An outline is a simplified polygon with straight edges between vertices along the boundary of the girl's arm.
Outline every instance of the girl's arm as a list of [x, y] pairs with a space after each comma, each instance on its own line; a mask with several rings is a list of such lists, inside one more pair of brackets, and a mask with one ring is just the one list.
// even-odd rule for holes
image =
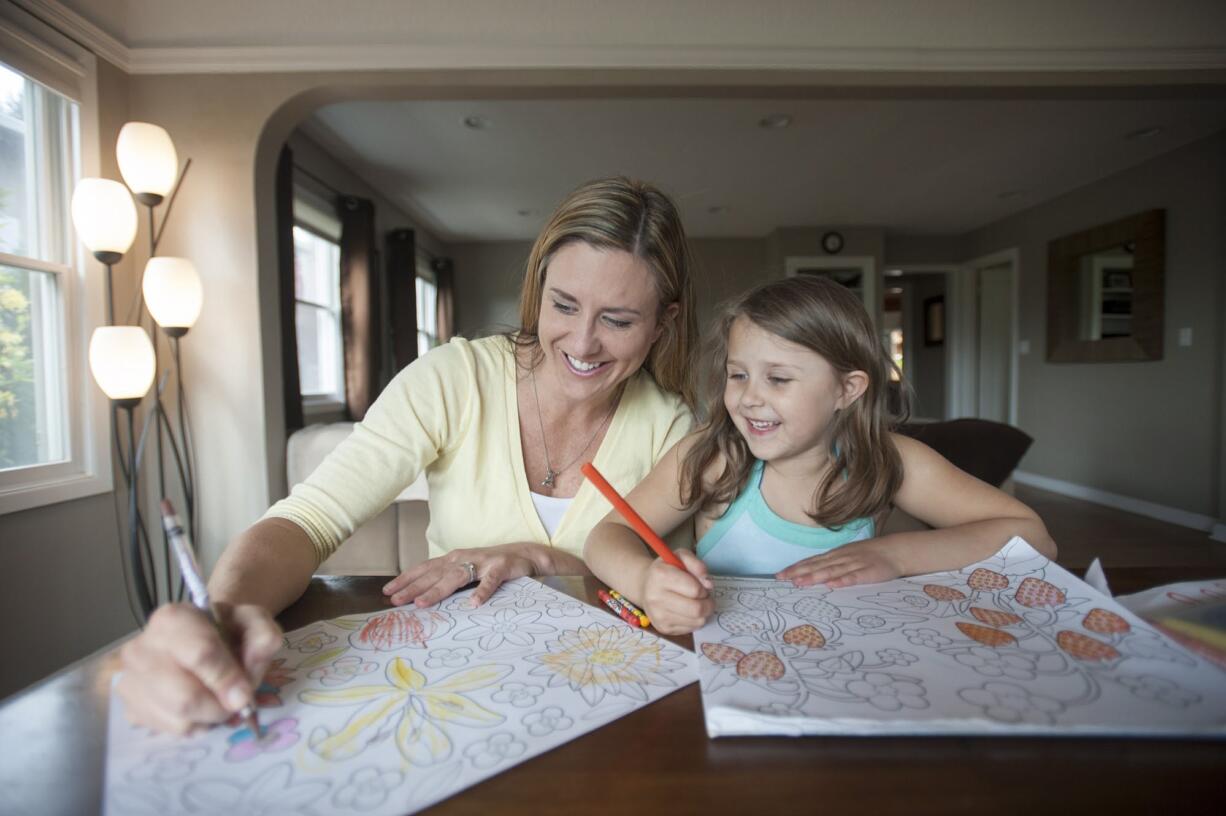
[[[645, 609], [657, 630], [667, 634], [680, 634], [700, 627], [714, 610], [707, 590], [710, 586], [704, 563], [686, 549], [677, 552], [688, 571], [683, 572], [655, 557], [615, 509], [593, 528], [586, 541], [583, 558], [594, 575]], [[625, 498], [651, 528], [663, 538], [691, 519], [697, 510], [697, 502], [686, 508], [681, 501], [680, 478], [681, 464], [695, 437], [687, 437], [667, 452], [647, 476]]]
[[958, 569], [995, 554], [1012, 536], [1020, 536], [1046, 557], [1055, 560], [1058, 548], [1037, 514], [1017, 499], [969, 475], [919, 441], [895, 434], [893, 438], [902, 459], [905, 479], [895, 499], [896, 507], [937, 529], [891, 534], [841, 547], [829, 553], [803, 560], [780, 572], [777, 577], [794, 581], [799, 587], [821, 583], [836, 587], [887, 580], [895, 577]]

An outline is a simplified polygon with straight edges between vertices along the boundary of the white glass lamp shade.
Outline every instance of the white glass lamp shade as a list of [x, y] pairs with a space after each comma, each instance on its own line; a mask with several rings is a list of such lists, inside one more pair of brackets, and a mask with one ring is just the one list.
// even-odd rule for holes
[[186, 258], [170, 257], [154, 257], [148, 261], [143, 277], [142, 290], [146, 306], [156, 322], [172, 336], [181, 335], [194, 325], [201, 311], [203, 294], [200, 280], [193, 263]]
[[103, 262], [113, 264], [129, 250], [135, 238], [137, 230], [137, 212], [130, 193], [123, 185], [116, 181], [99, 178], [84, 178], [77, 184], [72, 197], [71, 208], [73, 223], [82, 242]]
[[141, 122], [128, 122], [120, 131], [117, 143], [117, 158], [123, 180], [141, 202], [152, 205], [159, 203], [172, 189], [178, 172], [178, 159], [174, 145], [166, 130], [157, 125]]
[[152, 384], [155, 373], [155, 360], [153, 347], [148, 335], [141, 326], [106, 326], [95, 329], [91, 337], [89, 349], [89, 362], [94, 379], [109, 398], [116, 401], [134, 403], [143, 398]]

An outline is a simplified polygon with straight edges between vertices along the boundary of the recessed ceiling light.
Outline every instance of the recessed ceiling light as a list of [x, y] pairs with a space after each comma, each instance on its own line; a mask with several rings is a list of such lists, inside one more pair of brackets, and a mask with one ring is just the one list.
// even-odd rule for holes
[[759, 120], [758, 125], [764, 129], [780, 129], [787, 128], [792, 122], [792, 118], [789, 114], [777, 113], [766, 116]]
[[466, 128], [477, 130], [482, 130], [490, 128], [492, 123], [487, 117], [476, 115], [464, 117], [463, 123]]
[[1012, 190], [1007, 190], [998, 194], [998, 199], [1003, 200], [1009, 200], [1018, 198], [1024, 196], [1026, 192], [1025, 190], [1016, 189]]
[[885, 270], [883, 274], [890, 277], [901, 277], [904, 273], [903, 269], [891, 269], [889, 270]]
[[708, 207], [707, 208], [707, 212], [712, 215], [719, 214], [723, 213], [727, 211], [727, 207], [723, 205], [713, 205]]
[[1140, 140], [1149, 138], [1157, 135], [1163, 132], [1162, 127], [1147, 127], [1130, 132], [1124, 137], [1128, 140]]
[[535, 212], [535, 210], [530, 208], [521, 208], [517, 210], [517, 214], [522, 217], [527, 217], [532, 216]]

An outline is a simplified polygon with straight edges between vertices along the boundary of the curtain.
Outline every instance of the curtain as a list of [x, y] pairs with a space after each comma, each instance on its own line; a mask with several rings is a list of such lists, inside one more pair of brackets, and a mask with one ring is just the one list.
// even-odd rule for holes
[[389, 232], [386, 238], [387, 269], [390, 303], [390, 319], [393, 350], [393, 368], [396, 373], [415, 360], [417, 356], [416, 278], [415, 231], [407, 229], [397, 229]]
[[284, 145], [279, 156], [275, 181], [275, 199], [278, 265], [278, 304], [279, 302], [284, 413], [287, 434], [304, 426], [296, 333], [295, 276], [295, 263], [293, 233], [293, 165], [292, 150]]
[[340, 283], [347, 415], [354, 421], [361, 420], [381, 389], [380, 374], [379, 292], [374, 230], [374, 207], [370, 200], [345, 195], [339, 206], [342, 228], [340, 250]]
[[453, 264], [451, 258], [436, 258], [432, 265], [436, 280], [437, 294], [437, 318], [438, 340], [440, 344], [448, 342], [454, 334], [454, 279]]

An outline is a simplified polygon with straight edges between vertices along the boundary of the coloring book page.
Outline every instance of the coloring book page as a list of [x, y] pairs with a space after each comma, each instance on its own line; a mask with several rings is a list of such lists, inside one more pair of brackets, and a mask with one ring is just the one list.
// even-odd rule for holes
[[112, 694], [107, 752], [105, 810], [110, 816], [184, 814], [401, 814], [414, 812], [633, 711], [697, 679], [692, 654], [533, 580], [522, 578], [504, 584], [487, 603], [473, 610], [467, 590], [428, 610], [404, 607], [322, 621], [288, 633], [258, 693], [262, 738], [237, 723], [187, 737], [156, 735], [127, 723], [119, 699]]
[[1226, 736], [1226, 672], [1189, 653], [1132, 613], [1046, 559], [1018, 537], [992, 557], [962, 570], [832, 590], [823, 586], [797, 589], [789, 582], [770, 579], [715, 578], [717, 614], [694, 634], [707, 730], [712, 737], [743, 734], [908, 735], [940, 734], [1159, 735]]

